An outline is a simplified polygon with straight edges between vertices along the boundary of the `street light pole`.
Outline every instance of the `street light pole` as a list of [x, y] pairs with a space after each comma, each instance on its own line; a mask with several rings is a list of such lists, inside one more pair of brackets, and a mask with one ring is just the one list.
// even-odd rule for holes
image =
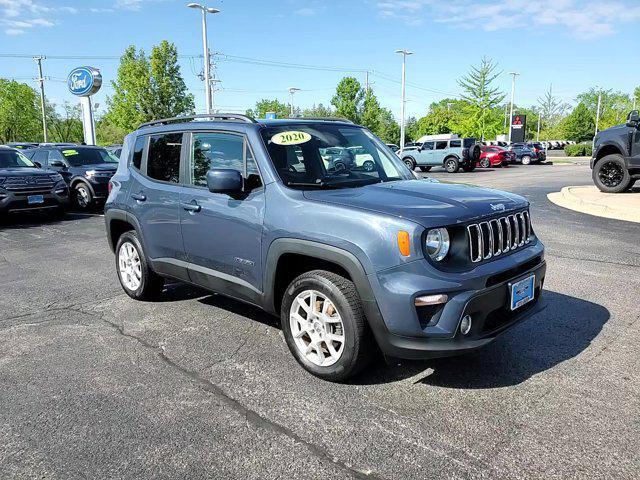
[[536, 141], [538, 141], [539, 143], [540, 138], [541, 120], [542, 116], [542, 112], [540, 110], [538, 114], [538, 119], [537, 134]]
[[600, 91], [598, 95], [597, 110], [596, 114], [595, 131], [596, 136], [598, 132], [599, 123], [599, 119], [601, 111], [601, 106], [602, 92]]
[[211, 114], [213, 110], [213, 105], [211, 91], [212, 86], [211, 83], [211, 75], [210, 54], [208, 44], [206, 14], [209, 13], [213, 14], [220, 13], [218, 9], [208, 7], [195, 3], [190, 3], [186, 5], [190, 8], [200, 9], [202, 13], [202, 38], [203, 44], [204, 66], [205, 97], [206, 107], [206, 113]]
[[300, 88], [292, 87], [291, 86], [288, 90], [290, 94], [290, 117], [294, 117], [294, 93], [301, 90]]
[[513, 117], [514, 102], [515, 90], [515, 84], [516, 76], [520, 74], [516, 72], [509, 72], [510, 75], [512, 75], [512, 87], [511, 92], [510, 111], [508, 131], [508, 143], [511, 144], [512, 132], [511, 124]]
[[403, 55], [402, 68], [402, 85], [401, 108], [400, 141], [400, 154], [402, 155], [404, 149], [405, 141], [405, 119], [406, 97], [406, 57], [414, 52], [412, 52], [405, 50], [397, 50], [394, 52]]
[[48, 142], [47, 124], [45, 108], [45, 99], [44, 80], [42, 66], [42, 60], [47, 57], [42, 56], [38, 56], [33, 58], [37, 62], [39, 75], [37, 80], [40, 85], [41, 107], [42, 123], [43, 129], [43, 133], [44, 143]]

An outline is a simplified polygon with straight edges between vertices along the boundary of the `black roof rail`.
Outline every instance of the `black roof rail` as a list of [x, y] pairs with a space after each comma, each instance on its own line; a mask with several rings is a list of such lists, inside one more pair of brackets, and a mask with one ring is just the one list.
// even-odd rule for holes
[[342, 122], [349, 123], [353, 124], [354, 122], [348, 119], [339, 117], [309, 117], [305, 116], [303, 117], [290, 117], [287, 119], [294, 120], [298, 119], [301, 120], [310, 120], [329, 121]]
[[230, 121], [240, 121], [246, 123], [257, 123], [253, 119], [245, 115], [240, 114], [214, 113], [212, 114], [203, 114], [180, 116], [156, 120], [141, 124], [138, 128], [141, 128], [160, 125], [165, 125], [171, 123], [177, 123], [183, 121], [187, 121], [199, 119], [208, 119]]

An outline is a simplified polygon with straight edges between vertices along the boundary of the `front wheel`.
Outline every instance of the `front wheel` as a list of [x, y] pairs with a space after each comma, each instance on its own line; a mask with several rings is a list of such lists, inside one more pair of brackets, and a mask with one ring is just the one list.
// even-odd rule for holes
[[600, 191], [607, 193], [620, 193], [625, 191], [631, 186], [632, 182], [629, 172], [626, 168], [625, 163], [621, 155], [613, 154], [604, 157], [596, 163], [592, 174], [594, 182]]
[[412, 171], [415, 169], [416, 165], [416, 163], [414, 159], [410, 157], [407, 157], [403, 158], [403, 161], [408, 168]]
[[365, 171], [370, 172], [374, 171], [375, 167], [374, 161], [368, 160], [363, 163], [363, 167]]
[[527, 155], [524, 155], [521, 159], [521, 163], [524, 165], [530, 165], [531, 163], [531, 157]]
[[480, 160], [480, 167], [485, 168], [489, 168], [490, 166], [490, 161], [488, 158], [484, 158]]
[[282, 329], [289, 349], [300, 365], [315, 376], [326, 380], [338, 382], [343, 381], [355, 375], [368, 365], [371, 359], [372, 347], [372, 340], [363, 311], [361, 301], [354, 284], [349, 280], [337, 274], [320, 269], [302, 274], [292, 281], [284, 294], [281, 309], [281, 319]]
[[90, 208], [93, 202], [93, 196], [89, 187], [85, 183], [79, 182], [73, 189], [73, 196], [75, 204], [78, 208], [82, 210], [86, 210]]
[[126, 294], [132, 298], [138, 300], [152, 300], [158, 297], [164, 288], [164, 279], [153, 271], [150, 268], [137, 235], [134, 231], [127, 231], [119, 239], [116, 248], [116, 267], [120, 283]]
[[445, 161], [444, 166], [445, 170], [449, 173], [455, 173], [458, 171], [459, 167], [459, 163], [457, 159], [455, 158], [450, 158], [446, 160]]

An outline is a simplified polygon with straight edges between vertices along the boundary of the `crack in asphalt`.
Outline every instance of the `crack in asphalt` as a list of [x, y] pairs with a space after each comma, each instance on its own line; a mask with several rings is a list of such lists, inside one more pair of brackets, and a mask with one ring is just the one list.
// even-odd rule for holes
[[[247, 407], [228, 395], [217, 385], [201, 376], [199, 372], [190, 370], [182, 366], [167, 356], [164, 347], [156, 345], [142, 338], [126, 332], [124, 327], [105, 319], [100, 312], [91, 312], [92, 315], [98, 315], [103, 323], [113, 329], [120, 335], [135, 341], [146, 349], [155, 353], [162, 362], [181, 375], [185, 377], [202, 390], [213, 395], [219, 400], [237, 413], [245, 417], [246, 421], [254, 427], [274, 433], [283, 435], [304, 446], [318, 459], [333, 465], [349, 476], [361, 479], [381, 479], [381, 478], [355, 468], [335, 457], [331, 457], [327, 452], [320, 447], [306, 440], [290, 429], [271, 420], [257, 412]], [[88, 314], [90, 312], [82, 312]]]

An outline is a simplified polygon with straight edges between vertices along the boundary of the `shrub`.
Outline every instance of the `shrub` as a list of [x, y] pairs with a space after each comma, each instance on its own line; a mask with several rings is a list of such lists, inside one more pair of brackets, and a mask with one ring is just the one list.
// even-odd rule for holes
[[581, 143], [583, 144], [567, 145], [564, 149], [564, 151], [567, 156], [592, 156], [592, 144], [587, 144]]

